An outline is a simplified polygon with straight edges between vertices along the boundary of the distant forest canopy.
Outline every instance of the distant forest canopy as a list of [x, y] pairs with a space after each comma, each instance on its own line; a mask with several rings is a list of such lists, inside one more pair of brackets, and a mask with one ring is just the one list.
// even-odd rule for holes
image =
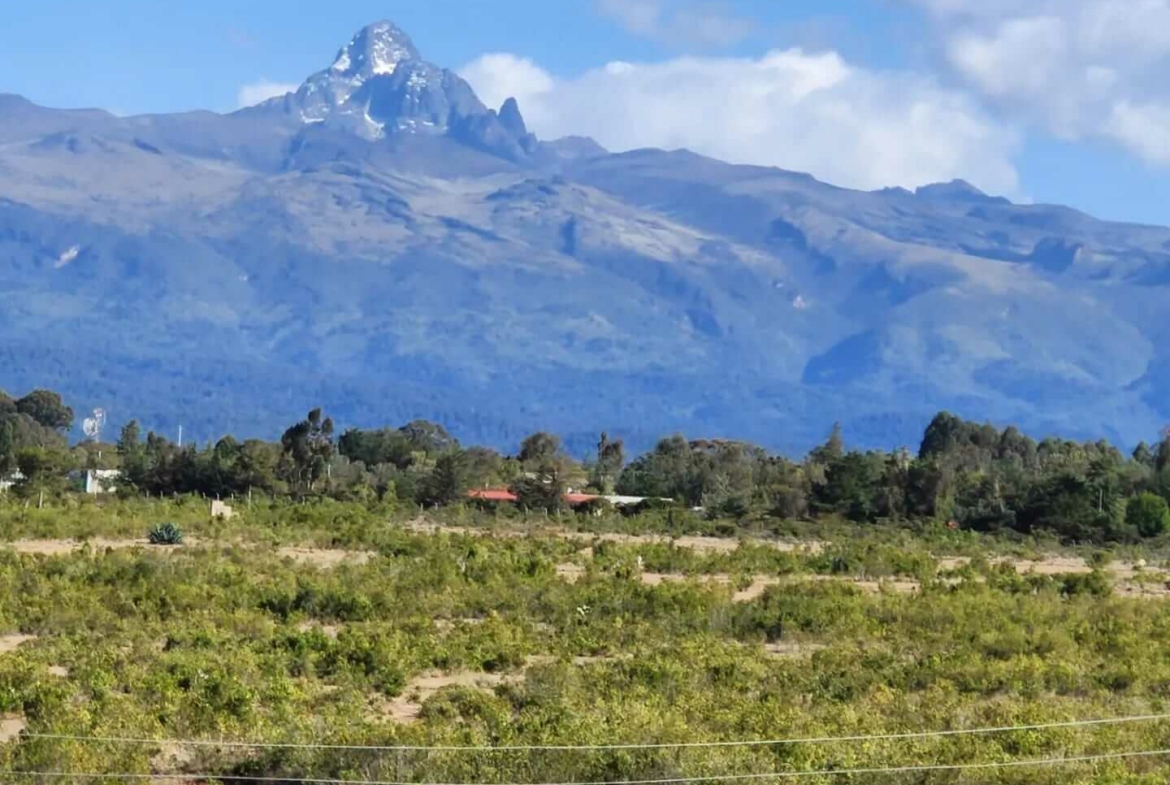
[[337, 433], [332, 420], [318, 408], [287, 428], [278, 441], [221, 439], [213, 444], [177, 444], [130, 421], [123, 427], [115, 444], [86, 442], [70, 447], [67, 437], [75, 416], [58, 393], [39, 389], [17, 399], [0, 391], [0, 478], [17, 477], [12, 492], [18, 496], [65, 492], [65, 476], [72, 469], [120, 469], [119, 494], [195, 494], [223, 498], [257, 492], [301, 498], [317, 497], [436, 506], [469, 503], [468, 491], [478, 488], [510, 488], [524, 509], [559, 511], [569, 489], [647, 498], [640, 506], [695, 511], [720, 520], [844, 518], [858, 523], [931, 521], [972, 530], [1049, 533], [1071, 542], [1123, 542], [1162, 536], [1170, 527], [1170, 428], [1153, 445], [1142, 443], [1129, 457], [1106, 441], [1080, 443], [1053, 437], [1038, 442], [1011, 426], [1003, 430], [941, 412], [926, 427], [918, 452], [849, 449], [838, 426], [802, 460], [794, 461], [744, 441], [687, 439], [680, 434], [663, 438], [647, 453], [629, 460], [622, 441], [601, 433], [594, 456], [580, 462], [569, 455], [555, 434], [538, 432], [524, 439], [513, 456], [483, 447], [464, 447], [441, 424], [420, 420], [398, 427]]

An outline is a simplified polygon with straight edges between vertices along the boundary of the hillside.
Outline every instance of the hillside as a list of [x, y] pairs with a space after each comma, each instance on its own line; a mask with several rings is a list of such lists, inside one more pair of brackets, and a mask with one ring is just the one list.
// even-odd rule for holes
[[940, 408], [1076, 438], [1107, 437], [1125, 445], [1150, 438], [1169, 417], [1170, 358], [1163, 312], [1170, 278], [1170, 229], [1105, 223], [1063, 207], [1012, 204], [959, 182], [909, 191], [849, 192], [788, 171], [726, 164], [682, 151], [645, 150], [611, 155], [585, 139], [540, 142], [528, 130], [516, 102], [488, 109], [458, 75], [424, 60], [403, 30], [383, 22], [363, 30], [295, 93], [227, 116], [207, 112], [121, 118], [96, 110], [47, 110], [14, 95], [0, 97], [0, 384], [12, 393], [48, 385], [86, 406], [105, 406], [113, 422], [136, 415], [149, 427], [210, 439], [226, 432], [270, 436], [317, 400], [348, 426], [425, 417], [446, 422], [463, 440], [510, 446], [536, 427], [555, 429], [574, 447], [591, 446], [602, 428], [639, 447], [665, 432], [742, 437], [794, 453], [822, 440], [824, 423], [840, 419], [852, 444], [915, 443], [923, 424]]

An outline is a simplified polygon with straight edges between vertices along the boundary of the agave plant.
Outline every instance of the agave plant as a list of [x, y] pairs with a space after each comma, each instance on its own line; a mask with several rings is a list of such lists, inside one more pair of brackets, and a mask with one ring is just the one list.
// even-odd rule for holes
[[149, 543], [157, 545], [180, 545], [183, 541], [183, 534], [180, 528], [171, 522], [167, 522], [153, 526], [149, 533]]

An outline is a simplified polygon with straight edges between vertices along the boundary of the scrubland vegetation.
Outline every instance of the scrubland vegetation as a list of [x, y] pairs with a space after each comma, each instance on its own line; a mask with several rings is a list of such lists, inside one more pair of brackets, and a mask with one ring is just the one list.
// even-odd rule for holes
[[[706, 517], [553, 514], [522, 516], [455, 506], [419, 517], [418, 508], [319, 499], [303, 503], [257, 497], [231, 521], [211, 521], [204, 499], [87, 501], [73, 497], [38, 510], [14, 498], [0, 504], [0, 631], [0, 711], [12, 731], [0, 750], [0, 770], [273, 777], [422, 782], [555, 782], [660, 779], [754, 773], [984, 763], [1157, 749], [1169, 746], [1170, 721], [929, 738], [709, 748], [458, 751], [180, 746], [174, 740], [399, 746], [610, 745], [848, 736], [1020, 725], [1162, 713], [1170, 696], [1170, 631], [1164, 559], [1155, 544], [1129, 550], [1065, 549], [1053, 540], [1006, 539], [941, 527], [900, 530], [841, 522], [810, 531], [740, 530], [738, 543]], [[815, 775], [812, 782], [1155, 783], [1170, 775], [1170, 761], [1154, 757], [1054, 766], [907, 774]], [[183, 544], [150, 546], [146, 532], [163, 520], [183, 529]], [[49, 738], [37, 734], [158, 740], [139, 744]]]

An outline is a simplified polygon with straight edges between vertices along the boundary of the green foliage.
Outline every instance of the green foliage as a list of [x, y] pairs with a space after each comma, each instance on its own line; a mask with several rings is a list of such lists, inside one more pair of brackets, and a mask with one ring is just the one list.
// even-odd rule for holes
[[[828, 540], [817, 549], [786, 551], [765, 542], [699, 549], [666, 539], [597, 538], [594, 542], [543, 537], [477, 537], [457, 531], [431, 536], [404, 527], [418, 512], [317, 498], [307, 503], [260, 496], [234, 520], [211, 522], [201, 499], [79, 501], [43, 511], [0, 502], [0, 540], [103, 537], [105, 543], [58, 555], [29, 555], [0, 546], [0, 627], [41, 636], [0, 659], [0, 714], [23, 714], [32, 732], [150, 738], [244, 739], [257, 742], [359, 745], [558, 744], [695, 741], [899, 733], [956, 727], [1000, 726], [1149, 713], [1167, 694], [1170, 636], [1163, 603], [1114, 594], [1104, 569], [1082, 575], [1027, 575], [996, 558], [1039, 549], [969, 532], [819, 525]], [[1109, 750], [1161, 748], [1160, 723], [1133, 723], [1107, 729], [1066, 729], [863, 745], [787, 745], [777, 748], [618, 751], [590, 754], [515, 751], [478, 762], [459, 755], [418, 751], [380, 758], [362, 751], [201, 749], [191, 761], [166, 763], [153, 748], [30, 739], [0, 746], [0, 770], [214, 774], [227, 783], [235, 777], [524, 782], [666, 779], [725, 772], [797, 771], [1072, 756]], [[150, 520], [172, 520], [190, 532], [192, 545], [169, 553], [108, 546], [111, 540], [139, 535]], [[1092, 767], [1013, 771], [1011, 782], [1032, 785], [1100, 780]], [[1170, 774], [1165, 761], [1109, 765], [1109, 782], [1161, 782]], [[277, 552], [284, 545], [350, 550], [364, 557], [328, 566]], [[575, 519], [583, 526], [661, 527], [663, 510], [647, 510], [647, 518]], [[939, 574], [938, 552], [985, 555], [960, 569]], [[1002, 771], [971, 771], [962, 780], [978, 785], [1003, 782]], [[773, 580], [770, 589], [737, 599], [759, 575]], [[915, 577], [916, 592], [897, 592], [888, 581]], [[435, 521], [475, 514], [461, 508], [435, 512]], [[644, 582], [642, 572], [673, 573], [679, 580]], [[394, 720], [402, 705], [413, 705], [417, 722]], [[581, 571], [572, 582], [557, 574], [569, 562]], [[461, 523], [491, 531], [492, 515]]]
[[1153, 537], [1163, 534], [1170, 526], [1170, 506], [1163, 497], [1149, 492], [1145, 492], [1138, 496], [1130, 499], [1126, 508], [1126, 522], [1135, 529], [1144, 537]]
[[600, 437], [591, 482], [593, 486], [603, 493], [612, 493], [616, 479], [620, 475], [625, 463], [625, 452], [623, 440], [611, 440], [608, 433], [603, 432]]
[[466, 499], [468, 490], [471, 486], [471, 478], [467, 454], [461, 451], [452, 451], [443, 455], [437, 460], [434, 468], [423, 482], [421, 487], [420, 502], [429, 505], [447, 505], [457, 503]]
[[316, 483], [326, 475], [334, 451], [333, 436], [334, 425], [332, 419], [324, 418], [320, 408], [310, 411], [305, 420], [290, 427], [282, 437], [282, 472], [291, 485], [301, 491], [312, 491]]
[[65, 449], [34, 447], [20, 450], [16, 457], [16, 467], [22, 476], [16, 487], [17, 493], [27, 498], [44, 494], [60, 494], [67, 485], [66, 475], [73, 467], [72, 457]]
[[158, 545], [179, 545], [183, 543], [183, 532], [177, 525], [171, 522], [167, 522], [153, 526], [148, 533], [148, 540], [151, 544]]
[[566, 484], [561, 474], [553, 466], [547, 466], [530, 476], [522, 477], [513, 483], [510, 489], [517, 498], [517, 504], [522, 510], [533, 511], [555, 512], [565, 507], [564, 496], [566, 492]]
[[46, 390], [35, 390], [15, 401], [15, 408], [18, 413], [28, 416], [43, 427], [58, 431], [68, 431], [72, 426], [74, 418], [73, 410], [65, 405], [61, 397], [58, 393]]
[[561, 456], [562, 446], [559, 437], [543, 432], [538, 432], [529, 436], [522, 442], [518, 456], [519, 460], [528, 468], [540, 468], [556, 460]]
[[[563, 492], [584, 487], [655, 500], [616, 512], [666, 531], [727, 533], [793, 530], [811, 523], [825, 528], [842, 522], [922, 527], [942, 526], [1023, 536], [1052, 535], [1067, 543], [1131, 543], [1160, 536], [1167, 528], [1157, 497], [1170, 498], [1170, 437], [1164, 436], [1155, 449], [1141, 445], [1128, 459], [1106, 442], [1080, 443], [1053, 438], [1037, 442], [1010, 426], [1004, 430], [941, 413], [927, 426], [917, 456], [907, 449], [861, 451], [849, 449], [839, 424], [824, 443], [798, 463], [745, 442], [668, 437], [627, 465], [623, 441], [601, 433], [595, 456], [583, 465], [567, 455], [558, 436], [543, 431], [528, 436], [511, 458], [484, 447], [464, 447], [440, 424], [418, 419], [398, 428], [346, 431], [334, 445], [332, 422], [318, 409], [285, 431], [279, 443], [226, 436], [213, 444], [179, 446], [152, 432], [143, 437], [137, 421], [125, 423], [115, 451], [96, 444], [76, 449], [72, 460], [57, 457], [68, 445], [59, 429], [73, 414], [55, 392], [39, 390], [17, 400], [0, 393], [0, 474], [10, 476], [23, 452], [35, 476], [24, 481], [22, 493], [60, 495], [66, 491], [62, 475], [69, 468], [120, 468], [119, 494], [165, 496], [192, 494], [229, 500], [261, 493], [299, 499], [324, 496], [374, 506], [419, 505], [464, 510], [469, 490], [510, 488], [518, 494], [521, 509], [557, 511], [565, 507]], [[585, 516], [616, 521], [620, 516], [596, 504]], [[647, 505], [663, 505], [652, 517]]]

